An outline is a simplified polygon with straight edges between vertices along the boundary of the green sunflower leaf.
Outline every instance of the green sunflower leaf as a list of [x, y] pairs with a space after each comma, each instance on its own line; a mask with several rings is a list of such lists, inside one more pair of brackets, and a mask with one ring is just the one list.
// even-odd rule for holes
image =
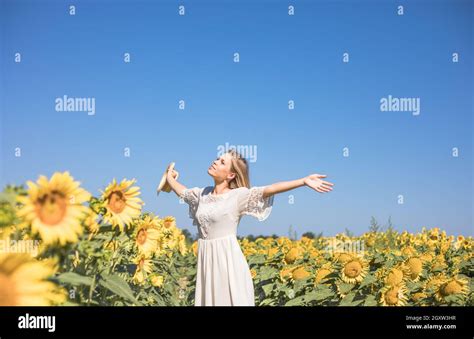
[[373, 283], [377, 280], [375, 276], [371, 274], [368, 274], [364, 279], [360, 285], [359, 288], [362, 288]]
[[141, 304], [136, 300], [130, 287], [127, 282], [124, 281], [120, 276], [113, 274], [107, 274], [103, 273], [99, 282], [100, 285], [106, 288], [112, 292], [117, 295], [133, 302], [137, 305]]
[[270, 284], [269, 284], [262, 286], [262, 288], [265, 294], [265, 296], [269, 296], [274, 289], [274, 284], [272, 283]]
[[303, 305], [306, 300], [306, 296], [303, 295], [303, 296], [296, 297], [292, 299], [287, 302], [286, 302], [285, 306], [299, 306]]
[[377, 306], [377, 304], [376, 297], [374, 295], [370, 295], [365, 299], [364, 306]]
[[69, 284], [76, 286], [82, 285], [91, 286], [92, 284], [93, 279], [87, 276], [83, 276], [78, 274], [74, 272], [65, 272], [67, 273], [63, 273], [56, 277], [56, 278], [60, 283], [64, 283]]
[[344, 283], [340, 283], [339, 286], [339, 291], [344, 294], [346, 294], [354, 288], [355, 286], [354, 284]]

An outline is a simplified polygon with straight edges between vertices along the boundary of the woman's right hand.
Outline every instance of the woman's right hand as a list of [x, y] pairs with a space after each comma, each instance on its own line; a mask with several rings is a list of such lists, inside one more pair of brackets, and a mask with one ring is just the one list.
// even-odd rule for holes
[[166, 175], [168, 186], [170, 186], [173, 191], [175, 192], [178, 197], [181, 197], [182, 193], [187, 187], [183, 185], [176, 180], [177, 175], [178, 177], [178, 171], [177, 173], [174, 169], [170, 170], [168, 167], [167, 171], [167, 175]]
[[167, 179], [168, 183], [172, 178], [174, 180], [177, 176], [178, 175], [176, 171], [173, 169], [174, 170], [170, 170], [168, 167], [167, 174]]

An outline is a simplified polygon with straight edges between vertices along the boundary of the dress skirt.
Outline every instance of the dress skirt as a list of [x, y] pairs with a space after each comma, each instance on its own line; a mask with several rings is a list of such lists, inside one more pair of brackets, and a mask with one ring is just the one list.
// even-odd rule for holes
[[238, 242], [236, 235], [233, 234], [223, 237], [211, 239], [198, 239], [197, 272], [195, 299], [195, 306], [255, 306], [254, 295], [254, 288], [249, 266]]

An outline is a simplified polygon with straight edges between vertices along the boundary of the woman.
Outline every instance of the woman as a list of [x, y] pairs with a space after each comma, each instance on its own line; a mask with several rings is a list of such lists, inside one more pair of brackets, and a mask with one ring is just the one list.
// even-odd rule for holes
[[193, 220], [193, 224], [197, 226], [199, 231], [195, 301], [195, 306], [254, 306], [254, 287], [248, 264], [236, 237], [238, 224], [242, 215], [250, 215], [262, 221], [268, 217], [272, 208], [274, 195], [280, 193], [306, 185], [321, 193], [332, 191], [333, 184], [320, 179], [327, 175], [313, 174], [301, 179], [276, 183], [266, 186], [256, 187], [250, 187], [248, 162], [235, 150], [231, 150], [216, 159], [208, 169], [208, 174], [214, 178], [214, 186], [186, 188], [175, 179], [177, 173], [173, 170], [168, 170], [167, 175], [168, 183], [175, 193], [189, 205], [189, 215]]

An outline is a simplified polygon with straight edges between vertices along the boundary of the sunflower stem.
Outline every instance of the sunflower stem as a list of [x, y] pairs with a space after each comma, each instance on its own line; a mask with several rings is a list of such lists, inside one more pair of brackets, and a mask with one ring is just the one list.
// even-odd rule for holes
[[89, 304], [90, 306], [90, 302], [92, 301], [93, 290], [94, 292], [96, 281], [96, 274], [94, 274], [93, 280], [89, 290], [88, 306]]

